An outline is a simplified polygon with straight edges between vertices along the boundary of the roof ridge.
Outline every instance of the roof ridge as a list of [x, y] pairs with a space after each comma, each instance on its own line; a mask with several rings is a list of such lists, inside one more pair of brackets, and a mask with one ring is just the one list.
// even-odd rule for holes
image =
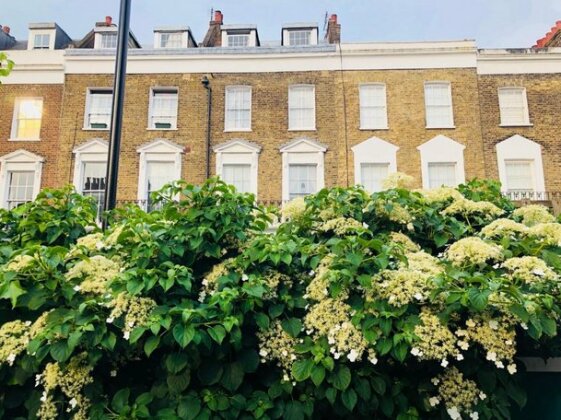
[[561, 20], [560, 20], [556, 22], [555, 26], [552, 27], [550, 31], [546, 33], [546, 35], [542, 38], [536, 41], [536, 45], [534, 45], [534, 48], [543, 48], [548, 47], [550, 42], [554, 37], [561, 29]]

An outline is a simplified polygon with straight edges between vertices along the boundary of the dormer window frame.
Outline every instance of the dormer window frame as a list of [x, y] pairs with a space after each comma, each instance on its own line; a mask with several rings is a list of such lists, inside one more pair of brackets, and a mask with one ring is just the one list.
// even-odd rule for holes
[[[53, 50], [55, 46], [56, 31], [53, 29], [31, 29], [29, 35], [29, 39], [28, 50]], [[48, 36], [48, 41], [47, 45], [43, 44], [39, 47], [36, 45], [37, 37], [44, 37]]]
[[[282, 27], [282, 45], [287, 46], [298, 47], [314, 45], [318, 45], [319, 41], [319, 33], [317, 25], [311, 24], [288, 24]], [[302, 33], [305, 32], [309, 34], [308, 43], [304, 44], [291, 42], [291, 34]]]
[[[154, 30], [154, 49], [172, 49], [189, 48], [189, 36], [190, 36], [188, 28], [158, 28]], [[171, 47], [163, 45], [164, 35], [173, 36], [179, 35], [180, 39], [180, 45]]]
[[[243, 28], [243, 27], [237, 28], [222, 28], [222, 41], [221, 45], [224, 47], [235, 48], [245, 48], [258, 46], [258, 40], [257, 29], [252, 27]], [[247, 37], [247, 45], [231, 45], [230, 42], [231, 37], [243, 37]]]
[[[107, 27], [99, 27], [95, 28], [94, 49], [109, 50], [116, 49], [118, 41], [117, 36], [118, 38], [118, 28], [115, 26], [109, 26]], [[104, 46], [104, 39], [109, 36], [114, 37], [115, 41], [115, 46]]]

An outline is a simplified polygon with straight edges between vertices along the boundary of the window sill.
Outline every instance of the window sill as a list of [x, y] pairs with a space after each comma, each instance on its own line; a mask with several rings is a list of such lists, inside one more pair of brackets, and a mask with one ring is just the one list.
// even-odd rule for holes
[[224, 129], [225, 134], [226, 133], [235, 132], [252, 132], [252, 129], [243, 129], [239, 128], [241, 129]]
[[426, 126], [425, 128], [429, 130], [442, 129], [456, 129], [456, 126], [454, 125], [450, 126]]
[[99, 128], [83, 127], [82, 130], [85, 131], [110, 131], [110, 128]]
[[535, 125], [528, 123], [525, 123], [521, 124], [499, 124], [499, 127], [507, 128], [512, 127], [532, 127]]
[[30, 139], [24, 138], [11, 138], [7, 140], [11, 142], [39, 142], [42, 140], [39, 138]]
[[288, 128], [288, 131], [291, 132], [308, 131], [317, 131], [317, 129], [315, 128]]
[[155, 128], [149, 127], [145, 129], [148, 131], [178, 131], [178, 128]]
[[389, 130], [389, 127], [387, 126], [383, 127], [359, 127], [359, 130], [363, 131], [367, 131], [384, 130]]

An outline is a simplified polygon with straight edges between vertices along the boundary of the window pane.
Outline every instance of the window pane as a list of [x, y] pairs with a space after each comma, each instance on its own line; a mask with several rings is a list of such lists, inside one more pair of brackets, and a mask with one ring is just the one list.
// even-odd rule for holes
[[251, 165], [247, 164], [224, 164], [222, 167], [222, 179], [227, 183], [232, 185], [236, 187], [237, 191], [243, 193], [251, 193]]
[[181, 48], [182, 46], [182, 33], [176, 32], [178, 33], [161, 33], [160, 36], [160, 47], [163, 48]]
[[429, 188], [437, 188], [443, 186], [448, 186], [453, 187], [457, 186], [456, 173], [456, 162], [450, 162], [448, 163], [428, 163], [429, 179]]
[[50, 35], [48, 34], [36, 34], [34, 37], [33, 49], [49, 49], [50, 45]]
[[147, 161], [146, 165], [147, 195], [148, 204], [147, 207], [147, 211], [155, 210], [156, 208], [152, 202], [151, 193], [158, 191], [165, 185], [176, 180], [174, 174], [175, 162], [167, 161], [163, 162], [153, 161]]
[[98, 208], [98, 215], [100, 217], [104, 203], [104, 196], [106, 184], [106, 174], [107, 166], [106, 162], [83, 162], [83, 177], [81, 183], [82, 194], [86, 196], [91, 196], [96, 200]]
[[24, 99], [19, 101], [18, 99], [16, 111], [17, 115], [16, 120], [16, 124], [15, 137], [19, 139], [40, 139], [41, 118], [42, 118], [43, 99]]
[[425, 83], [425, 90], [426, 116], [428, 127], [449, 127], [453, 125], [453, 119], [452, 100], [450, 90], [450, 85], [447, 83]]
[[177, 117], [178, 95], [176, 91], [153, 91], [151, 113], [152, 113], [151, 120], [151, 128], [175, 128], [177, 124]]
[[291, 200], [297, 197], [312, 194], [317, 192], [317, 165], [313, 164], [293, 164], [289, 166], [289, 199]]
[[511, 161], [505, 161], [506, 179], [507, 187], [509, 192], [530, 192], [534, 190], [533, 183], [533, 176], [532, 161], [518, 160], [513, 160]]
[[117, 47], [117, 33], [110, 33], [106, 34], [102, 34], [101, 37], [101, 48], [108, 49], [112, 49]]
[[33, 191], [35, 172], [33, 171], [14, 171], [12, 172], [8, 172], [9, 179], [8, 198], [8, 208], [11, 209], [16, 207], [33, 199]]
[[387, 128], [387, 119], [386, 96], [385, 85], [364, 85], [360, 87], [360, 128]]
[[294, 31], [289, 31], [289, 45], [293, 46], [302, 45], [310, 45], [311, 41], [311, 31], [309, 30], [292, 30]]
[[313, 86], [293, 86], [289, 88], [289, 129], [315, 129], [315, 92]]
[[388, 177], [389, 173], [389, 163], [361, 163], [360, 170], [361, 168], [361, 183], [367, 191], [372, 192], [382, 191], [382, 182]]
[[524, 93], [524, 89], [520, 88], [499, 89], [499, 102], [501, 118], [501, 125], [523, 125], [529, 123], [529, 118], [527, 110], [527, 106]]
[[226, 87], [226, 100], [225, 129], [229, 130], [238, 129], [242, 129], [246, 130], [251, 129], [251, 87]]
[[112, 91], [91, 91], [89, 95], [88, 125], [91, 128], [102, 128], [104, 129], [109, 127], [111, 118], [112, 96]]
[[249, 35], [247, 34], [236, 34], [234, 35], [228, 35], [228, 46], [231, 47], [244, 47], [248, 46], [249, 42]]

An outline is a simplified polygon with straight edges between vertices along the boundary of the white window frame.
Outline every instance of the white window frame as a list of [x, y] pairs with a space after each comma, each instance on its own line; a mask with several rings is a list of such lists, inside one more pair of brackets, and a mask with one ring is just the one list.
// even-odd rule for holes
[[216, 174], [220, 177], [222, 177], [223, 169], [223, 165], [234, 164], [250, 164], [250, 192], [254, 194], [257, 198], [258, 194], [258, 170], [259, 154], [262, 148], [258, 145], [241, 139], [235, 139], [213, 148], [216, 155]]
[[102, 139], [93, 139], [73, 149], [74, 159], [73, 184], [77, 192], [81, 194], [83, 193], [83, 189], [82, 182], [84, 174], [84, 163], [90, 162], [93, 163], [107, 162], [108, 142]]
[[464, 154], [465, 146], [458, 142], [443, 135], [439, 135], [418, 147], [421, 157], [422, 184], [424, 189], [429, 189], [430, 184], [429, 177], [429, 163], [456, 163], [456, 183], [459, 184], [465, 183]]
[[41, 187], [42, 168], [43, 166], [44, 158], [40, 156], [23, 149], [20, 149], [1, 157], [0, 158], [0, 191], [1, 207], [7, 209], [8, 207], [9, 191], [10, 173], [22, 171], [34, 171], [33, 198], [34, 199], [40, 191]]
[[91, 87], [87, 88], [85, 106], [84, 119], [84, 123], [83, 130], [94, 131], [106, 131], [110, 130], [111, 116], [109, 123], [106, 128], [92, 128], [89, 119], [91, 103], [91, 96], [97, 92], [104, 92], [109, 93], [113, 98], [113, 89], [108, 87]]
[[[172, 130], [177, 130], [178, 113], [179, 101], [179, 91], [177, 87], [151, 87], [149, 93], [149, 102], [148, 125], [148, 130], [163, 130], [168, 131]], [[173, 121], [170, 128], [156, 128], [153, 119], [154, 101], [156, 93], [175, 93], [177, 97], [176, 107], [175, 112], [175, 121]]]
[[[387, 96], [386, 83], [363, 83], [359, 85], [359, 116], [360, 122], [359, 122], [361, 130], [387, 130], [388, 128]], [[363, 111], [362, 96], [363, 88], [366, 89], [369, 87], [381, 88], [383, 95], [384, 123], [378, 126], [366, 120], [363, 116]]]
[[286, 202], [290, 200], [289, 181], [289, 169], [290, 165], [305, 164], [315, 164], [317, 172], [316, 177], [317, 183], [316, 188], [318, 192], [325, 186], [324, 171], [324, 157], [328, 147], [310, 139], [302, 138], [294, 140], [280, 148], [280, 152], [282, 155], [282, 200]]
[[[454, 121], [454, 111], [451, 82], [447, 81], [426, 81], [424, 84], [425, 111], [426, 128], [431, 129], [440, 128], [438, 129], [447, 128], [455, 128]], [[427, 93], [427, 87], [432, 85], [446, 85], [448, 89], [448, 93], [450, 112], [450, 117], [449, 121], [441, 126], [437, 125], [433, 125], [429, 124], [429, 109]]]
[[[498, 90], [498, 96], [500, 116], [500, 127], [532, 126], [530, 120], [526, 88], [522, 87], [510, 86], [508, 87], [500, 87]], [[517, 91], [521, 94], [522, 106], [524, 113], [524, 121], [517, 123], [506, 122], [503, 113], [503, 106], [501, 106], [501, 93], [502, 93], [508, 91]]]
[[536, 193], [545, 191], [545, 181], [542, 154], [542, 149], [541, 145], [531, 140], [519, 135], [515, 135], [500, 142], [496, 146], [497, 160], [499, 176], [503, 192], [507, 192], [509, 190], [506, 172], [506, 161], [519, 160], [532, 161], [533, 177], [533, 188]]
[[[224, 124], [224, 132], [248, 132], [252, 131], [252, 87], [247, 85], [230, 85], [225, 88], [225, 94], [224, 101], [225, 105]], [[237, 91], [244, 91], [245, 94], [249, 91], [249, 127], [234, 127], [233, 122], [228, 119], [228, 95], [232, 94]]]
[[[187, 31], [160, 31], [155, 33], [155, 41], [154, 46], [158, 49], [171, 49], [188, 48], [188, 38]], [[177, 47], [171, 47], [163, 46], [163, 35], [175, 35], [180, 37], [180, 45]]]
[[[14, 104], [13, 118], [12, 120], [10, 141], [41, 141], [41, 132], [43, 124], [42, 124], [44, 104], [44, 97], [16, 97]], [[39, 130], [39, 136], [35, 138], [29, 138], [17, 137], [19, 126], [19, 120], [20, 104], [23, 102], [30, 100], [41, 100], [41, 120]]]
[[377, 137], [372, 137], [356, 145], [351, 148], [354, 156], [354, 175], [356, 185], [363, 185], [361, 170], [362, 164], [389, 164], [389, 174], [397, 172], [397, 155], [398, 147], [384, 140]]
[[[318, 27], [301, 27], [291, 26], [289, 27], [283, 27], [282, 32], [282, 46], [295, 46], [290, 43], [290, 33], [295, 32], [310, 32], [310, 43], [306, 45], [317, 45], [318, 43]], [[299, 47], [304, 47], [305, 45], [296, 45]]]
[[[288, 131], [316, 131], [316, 110], [317, 106], [316, 101], [316, 90], [314, 84], [295, 84], [289, 86], [288, 91]], [[312, 120], [309, 126], [305, 126], [297, 127], [294, 126], [295, 122], [291, 120], [290, 116], [291, 104], [291, 97], [297, 89], [310, 89], [313, 97], [313, 115]]]
[[168, 140], [164, 139], [157, 139], [137, 149], [137, 153], [140, 155], [139, 160], [138, 199], [140, 203], [144, 203], [144, 207], [147, 208], [148, 202], [147, 179], [147, 162], [151, 161], [158, 162], [168, 162], [173, 163], [173, 171], [171, 181], [181, 180], [182, 159], [183, 147]]
[[[99, 34], [99, 49], [103, 49], [110, 50], [116, 49], [118, 44], [118, 33], [116, 32], [103, 32]], [[108, 39], [106, 38], [110, 37], [115, 40], [115, 44], [114, 48], [113, 46], [107, 47], [109, 46], [104, 46], [104, 39]]]
[[[257, 37], [255, 29], [223, 29], [221, 36], [221, 43], [222, 47], [237, 48], [242, 48], [255, 47], [257, 44]], [[229, 46], [229, 36], [248, 36], [248, 42], [246, 46]]]

